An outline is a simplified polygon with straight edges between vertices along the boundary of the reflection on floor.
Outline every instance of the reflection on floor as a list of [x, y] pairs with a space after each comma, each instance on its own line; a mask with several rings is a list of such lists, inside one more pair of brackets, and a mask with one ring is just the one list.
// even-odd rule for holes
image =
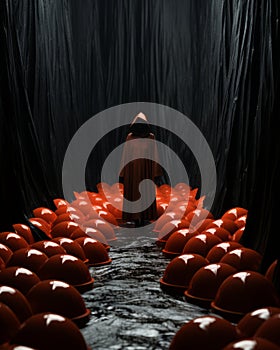
[[95, 284], [93, 290], [83, 294], [87, 307], [91, 309], [91, 318], [86, 327], [81, 330], [88, 345], [95, 350], [121, 349], [138, 350], [168, 349], [172, 338], [183, 323], [201, 315], [209, 314], [209, 310], [203, 309], [186, 302], [183, 297], [174, 297], [164, 293], [160, 287], [159, 281], [169, 260], [163, 256], [160, 249], [155, 243], [157, 235], [142, 227], [137, 235], [129, 236], [129, 230], [121, 227], [116, 234], [118, 239], [112, 243], [110, 254], [112, 261], [111, 265], [95, 268], [91, 268], [91, 272], [95, 279]]

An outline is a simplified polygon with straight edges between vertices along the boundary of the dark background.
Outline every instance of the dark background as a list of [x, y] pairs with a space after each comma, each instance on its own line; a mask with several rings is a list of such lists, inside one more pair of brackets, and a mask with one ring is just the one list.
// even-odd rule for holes
[[[12, 223], [21, 222], [32, 215], [32, 209], [38, 206], [53, 206], [52, 198], [62, 196], [61, 171], [64, 154], [68, 144], [77, 129], [92, 116], [109, 107], [123, 103], [139, 101], [154, 102], [167, 105], [187, 115], [202, 131], [212, 150], [216, 163], [218, 178], [217, 196], [212, 211], [217, 217], [230, 207], [241, 206], [250, 210], [243, 243], [264, 253], [263, 271], [279, 254], [278, 236], [279, 186], [279, 140], [277, 122], [279, 115], [279, 2], [274, 0], [69, 0], [3, 0], [0, 4], [0, 165], [0, 196], [2, 204], [0, 226], [3, 231], [9, 229]], [[87, 169], [88, 188], [94, 190], [99, 178], [101, 166], [108, 153], [126, 137], [127, 128], [120, 128], [105, 138], [94, 150]], [[199, 175], [195, 161], [185, 145], [165, 130], [157, 129], [156, 136], [174, 149], [188, 168], [191, 187], [199, 186]]]

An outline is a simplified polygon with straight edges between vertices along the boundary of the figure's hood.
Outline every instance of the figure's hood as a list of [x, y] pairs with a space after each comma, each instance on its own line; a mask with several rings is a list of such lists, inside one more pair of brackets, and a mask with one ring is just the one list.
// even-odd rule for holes
[[131, 124], [131, 126], [136, 123], [144, 123], [148, 124], [148, 121], [146, 116], [141, 112], [140, 113], [136, 115]]
[[136, 115], [136, 116], [133, 120], [130, 126], [130, 132], [136, 136], [143, 137], [145, 137], [149, 135], [150, 133], [150, 127], [146, 116], [141, 112], [140, 113]]

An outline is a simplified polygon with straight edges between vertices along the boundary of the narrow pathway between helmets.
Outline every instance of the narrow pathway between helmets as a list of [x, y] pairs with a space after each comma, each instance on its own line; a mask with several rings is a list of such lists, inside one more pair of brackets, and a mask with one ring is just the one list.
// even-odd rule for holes
[[155, 243], [156, 235], [143, 228], [137, 238], [128, 237], [128, 230], [120, 229], [117, 233], [118, 240], [111, 243], [110, 256], [113, 262], [109, 265], [97, 268], [91, 268], [92, 275], [95, 279], [94, 289], [83, 294], [87, 306], [92, 312], [90, 321], [82, 331], [86, 341], [91, 348], [95, 350], [121, 349], [134, 350], [163, 350], [168, 348], [172, 338], [182, 324], [196, 317], [210, 313], [209, 311], [187, 303], [184, 299], [170, 296], [161, 290], [159, 280], [168, 264], [169, 260], [163, 256], [160, 249]]

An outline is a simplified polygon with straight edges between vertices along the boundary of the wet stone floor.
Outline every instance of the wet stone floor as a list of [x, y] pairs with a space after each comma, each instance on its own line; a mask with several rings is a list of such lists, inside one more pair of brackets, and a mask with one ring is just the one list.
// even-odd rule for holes
[[91, 273], [95, 280], [94, 289], [83, 294], [86, 305], [91, 311], [91, 318], [87, 325], [81, 330], [88, 345], [92, 350], [117, 350], [121, 349], [134, 350], [164, 350], [168, 348], [173, 337], [179, 328], [186, 322], [196, 317], [210, 313], [209, 310], [204, 309], [186, 302], [183, 297], [170, 296], [161, 290], [159, 282], [167, 265], [170, 260], [163, 256], [160, 249], [156, 244], [156, 234], [148, 231], [143, 227], [136, 237], [131, 237], [128, 229], [120, 229], [116, 232], [117, 240], [111, 243], [111, 248], [109, 254], [112, 259], [112, 264], [90, 269]]

